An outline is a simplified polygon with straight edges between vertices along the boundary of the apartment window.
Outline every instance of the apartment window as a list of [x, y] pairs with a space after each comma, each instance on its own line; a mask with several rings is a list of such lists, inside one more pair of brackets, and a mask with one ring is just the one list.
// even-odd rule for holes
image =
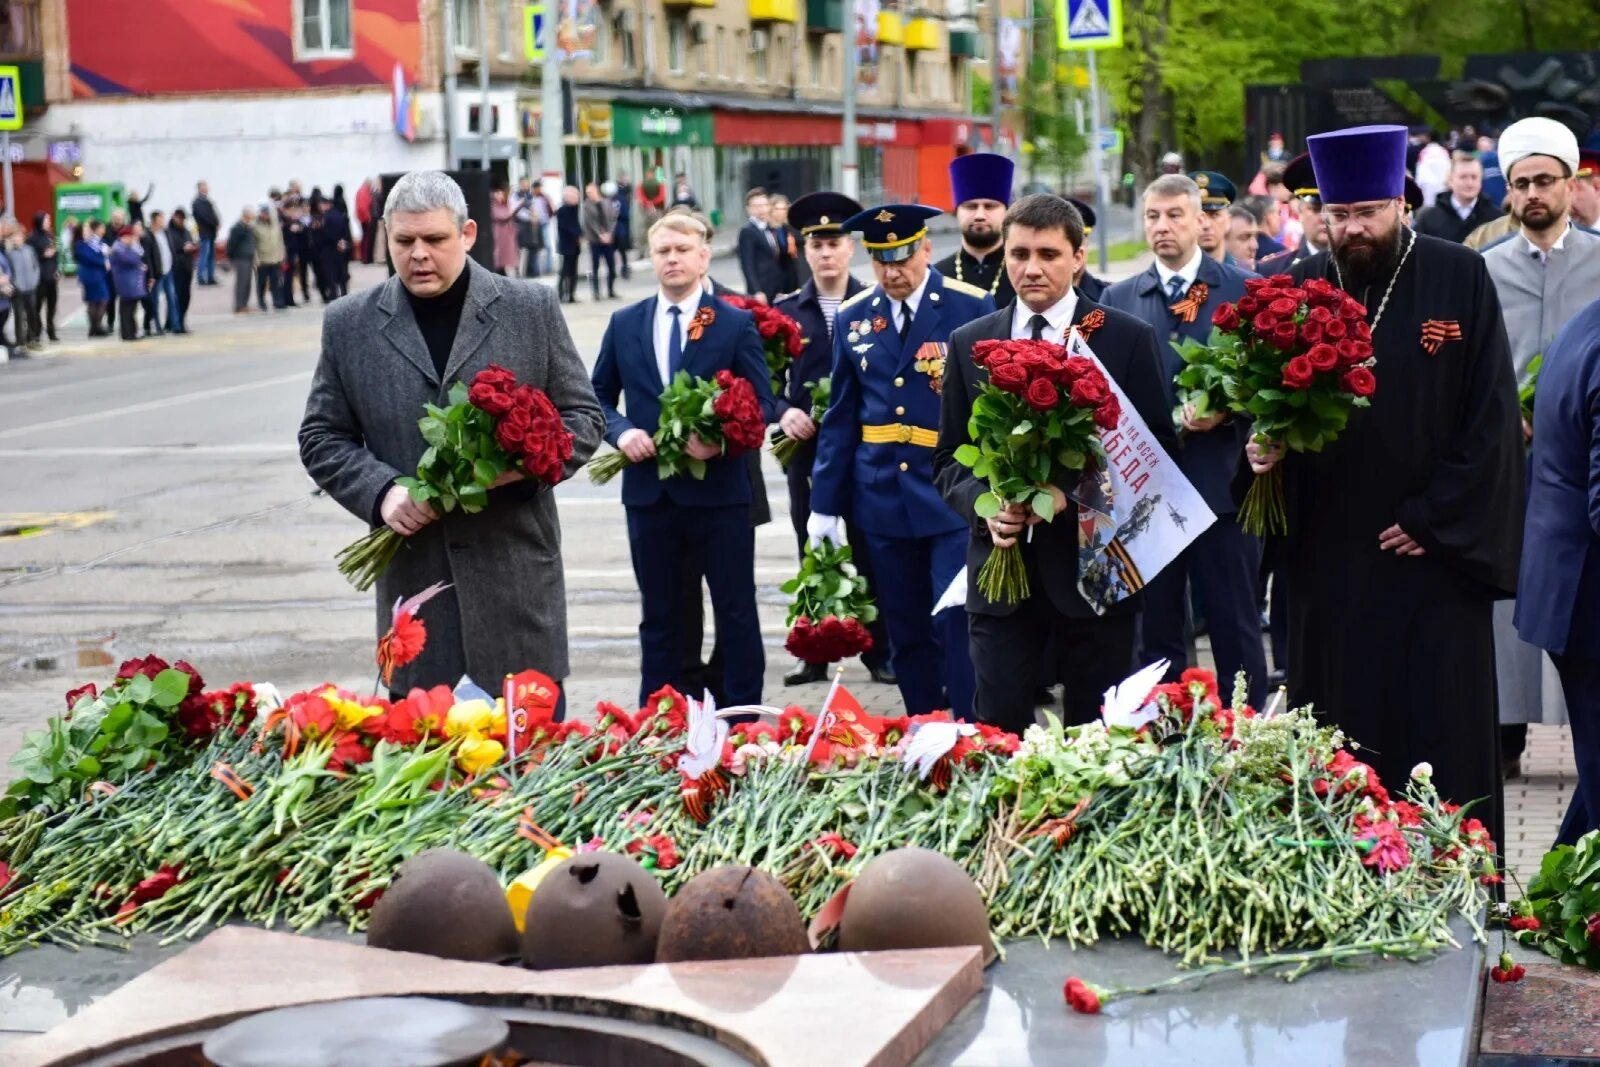
[[595, 38], [590, 65], [594, 67], [601, 67], [608, 63], [612, 22], [604, 18], [597, 20]]
[[727, 37], [725, 28], [717, 27], [715, 33], [715, 67], [718, 78], [726, 81], [730, 76], [729, 72], [727, 48]]
[[668, 15], [668, 69], [674, 73], [682, 73], [685, 68], [686, 41], [688, 30], [686, 18]]
[[454, 47], [457, 51], [477, 54], [480, 45], [481, 31], [479, 23], [479, 7], [478, 0], [450, 0], [454, 6]]
[[521, 5], [520, 0], [495, 0], [498, 15], [497, 30], [498, 57], [509, 62], [513, 57], [513, 44], [521, 40], [520, 29], [516, 20], [516, 14], [520, 12]]
[[347, 55], [351, 53], [351, 0], [300, 0], [299, 37], [299, 53], [302, 57], [325, 55]]
[[635, 42], [630, 21], [631, 12], [621, 12], [612, 21], [613, 35], [618, 43], [622, 68], [629, 70], [636, 68]]
[[823, 43], [820, 35], [808, 35], [807, 47], [810, 81], [811, 87], [816, 88], [820, 87], [822, 83], [822, 75]]
[[[767, 84], [769, 75], [768, 56], [769, 52], [767, 31], [754, 31], [751, 40], [751, 67], [753, 79], [757, 84]], [[762, 34], [761, 38], [754, 37], [754, 33]]]

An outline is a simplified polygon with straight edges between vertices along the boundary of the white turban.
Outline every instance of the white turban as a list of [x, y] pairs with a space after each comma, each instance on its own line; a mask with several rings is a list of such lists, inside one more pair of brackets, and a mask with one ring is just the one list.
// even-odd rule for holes
[[1504, 130], [1499, 139], [1497, 149], [1502, 174], [1509, 180], [1512, 169], [1517, 162], [1534, 155], [1549, 156], [1565, 164], [1570, 175], [1576, 174], [1579, 166], [1579, 147], [1574, 133], [1565, 125], [1549, 118], [1533, 117], [1517, 121]]

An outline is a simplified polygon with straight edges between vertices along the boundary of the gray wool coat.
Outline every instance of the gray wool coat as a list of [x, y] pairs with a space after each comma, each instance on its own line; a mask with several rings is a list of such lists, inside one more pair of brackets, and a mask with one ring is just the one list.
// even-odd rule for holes
[[[569, 478], [594, 452], [605, 428], [602, 412], [551, 289], [494, 275], [469, 259], [470, 281], [460, 323], [441, 383], [399, 278], [330, 304], [324, 321], [321, 353], [299, 433], [301, 459], [309, 474], [333, 499], [365, 522], [374, 522], [380, 498], [397, 476], [413, 474], [426, 447], [417, 425], [426, 403], [445, 404], [449, 385], [496, 363], [548, 394], [574, 437], [574, 451], [564, 473]], [[429, 636], [422, 656], [394, 674], [393, 689], [455, 683], [464, 674], [496, 694], [505, 675], [532, 667], [559, 681], [569, 673], [564, 585], [557, 507], [550, 487], [524, 480], [491, 491], [489, 507], [475, 515], [447, 514], [408, 539], [376, 585], [378, 635], [390, 628], [392, 605], [440, 580], [454, 585], [419, 611]]]

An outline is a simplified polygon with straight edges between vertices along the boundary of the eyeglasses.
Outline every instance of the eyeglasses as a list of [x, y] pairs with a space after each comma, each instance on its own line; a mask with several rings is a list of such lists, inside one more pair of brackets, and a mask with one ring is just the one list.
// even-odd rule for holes
[[1334, 209], [1324, 209], [1321, 214], [1324, 220], [1330, 227], [1343, 228], [1353, 221], [1358, 222], [1364, 226], [1374, 223], [1396, 201], [1390, 200], [1379, 204], [1362, 207], [1354, 210]]
[[1564, 181], [1562, 177], [1545, 173], [1534, 176], [1515, 179], [1509, 183], [1510, 187], [1518, 193], [1527, 193], [1531, 187], [1541, 192], [1549, 190], [1559, 182]]

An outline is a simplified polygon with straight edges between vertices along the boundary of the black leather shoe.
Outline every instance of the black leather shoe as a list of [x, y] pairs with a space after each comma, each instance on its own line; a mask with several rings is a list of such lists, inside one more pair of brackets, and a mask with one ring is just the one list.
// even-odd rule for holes
[[797, 660], [794, 666], [783, 678], [783, 685], [793, 686], [826, 680], [828, 673], [828, 668], [826, 664], [814, 664]]
[[875, 683], [892, 686], [897, 685], [897, 678], [889, 664], [885, 663], [877, 666], [868, 668], [871, 679]]

